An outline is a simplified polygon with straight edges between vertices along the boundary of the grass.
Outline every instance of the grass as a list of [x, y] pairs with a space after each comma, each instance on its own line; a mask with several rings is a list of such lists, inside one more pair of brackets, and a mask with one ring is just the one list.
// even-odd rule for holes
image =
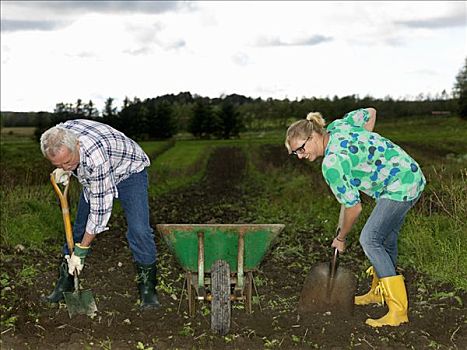
[[17, 166], [21, 166], [24, 168], [29, 168], [29, 162], [35, 162], [44, 160], [40, 148], [39, 144], [30, 140], [26, 139], [20, 140], [8, 140], [2, 139], [0, 146], [1, 158], [2, 165], [6, 167]]
[[[0, 162], [1, 174], [0, 204], [1, 214], [1, 243], [2, 247], [8, 246], [13, 247], [19, 244], [29, 247], [45, 248], [45, 242], [56, 241], [57, 232], [63, 232], [62, 216], [53, 191], [46, 178], [50, 165], [43, 157], [37, 143], [27, 139], [21, 140], [13, 139], [7, 140], [2, 137]], [[44, 181], [39, 185], [35, 178], [44, 174]]]
[[466, 121], [455, 117], [435, 117], [419, 118], [397, 119], [389, 121], [377, 121], [375, 131], [388, 138], [398, 142], [409, 142], [418, 144], [420, 146], [427, 146], [427, 149], [448, 154], [450, 153], [463, 155], [467, 154], [467, 125]]
[[36, 128], [34, 127], [0, 127], [2, 139], [4, 137], [8, 138], [19, 137], [26, 137], [31, 138], [34, 134]]
[[150, 195], [156, 197], [173, 190], [188, 185], [201, 179], [211, 150], [211, 146], [207, 142], [179, 141], [172, 147], [155, 159], [149, 171], [153, 186], [150, 187]]
[[[63, 232], [63, 224], [61, 212], [56, 200], [51, 186], [42, 185], [44, 186], [37, 186], [17, 187], [11, 191], [0, 191], [1, 211], [2, 211], [1, 220], [1, 245], [13, 247], [19, 244], [29, 247], [34, 247], [40, 249], [46, 248], [48, 243], [57, 243], [58, 233]], [[59, 237], [63, 237], [62, 233]]]
[[467, 231], [465, 227], [465, 219], [467, 215], [467, 189], [465, 185], [467, 178], [467, 171], [465, 167], [460, 177], [451, 175], [448, 169], [444, 168], [435, 172], [436, 178], [432, 178], [432, 183], [427, 186], [425, 199], [408, 215], [405, 226], [400, 249], [405, 253], [401, 255], [401, 262], [407, 265], [416, 264], [420, 270], [432, 276], [439, 281], [447, 281], [467, 291], [467, 280], [464, 275], [467, 268], [467, 257], [464, 252], [467, 247]]
[[162, 153], [166, 150], [171, 147], [173, 143], [170, 141], [143, 141], [139, 143], [141, 147], [151, 158], [156, 156]]

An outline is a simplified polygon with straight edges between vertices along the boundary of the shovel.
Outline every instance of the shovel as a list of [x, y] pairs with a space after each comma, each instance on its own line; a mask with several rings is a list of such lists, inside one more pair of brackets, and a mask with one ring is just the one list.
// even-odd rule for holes
[[[338, 250], [334, 248], [333, 256], [330, 263], [320, 263], [312, 267], [305, 280], [301, 293], [298, 306], [298, 310], [299, 314], [332, 312], [333, 311], [348, 315], [352, 315], [354, 306], [354, 298], [356, 290], [356, 280], [353, 274], [338, 264]], [[338, 234], [342, 224], [345, 206], [341, 206], [337, 231]]]
[[[97, 307], [91, 291], [87, 290], [80, 292], [79, 289], [79, 281], [77, 273], [75, 269], [74, 274], [74, 292], [63, 292], [70, 319], [77, 314], [84, 314], [93, 318], [97, 311]], [[68, 201], [67, 199], [70, 181], [68, 183], [62, 193], [55, 181], [53, 174], [51, 174], [50, 179], [56, 193], [59, 198], [65, 227], [66, 239], [70, 254], [73, 252], [74, 244], [70, 216]]]

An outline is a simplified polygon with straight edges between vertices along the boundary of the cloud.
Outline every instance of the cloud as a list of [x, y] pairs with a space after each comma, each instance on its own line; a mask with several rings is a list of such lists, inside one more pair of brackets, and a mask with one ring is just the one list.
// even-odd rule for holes
[[[35, 2], [31, 1], [9, 1], [7, 2], [2, 2], [1, 27], [2, 32], [28, 31], [32, 30], [41, 31], [50, 31], [67, 26], [74, 22], [79, 16], [90, 14], [103, 14], [107, 15], [128, 14], [160, 14], [188, 10], [192, 11], [197, 9], [197, 5], [190, 2], [178, 1], [39, 1]], [[55, 18], [60, 18], [60, 20], [55, 20]]]
[[451, 28], [452, 27], [467, 26], [466, 15], [465, 11], [447, 16], [427, 18], [423, 19], [416, 19], [399, 21], [395, 21], [395, 23], [401, 25], [412, 28], [437, 29]]
[[1, 31], [4, 32], [27, 31], [50, 31], [54, 30], [58, 28], [64, 27], [70, 24], [70, 22], [61, 21], [33, 20], [19, 20], [1, 19]]
[[89, 51], [80, 51], [82, 52], [78, 52], [75, 54], [66, 54], [66, 56], [71, 57], [76, 57], [86, 59], [91, 58], [95, 58], [99, 57], [94, 53]]
[[172, 42], [162, 44], [163, 48], [167, 50], [176, 50], [182, 48], [186, 46], [186, 44], [185, 40], [181, 39], [179, 39]]
[[197, 7], [189, 2], [179, 1], [46, 1], [34, 2], [12, 1], [9, 5], [19, 8], [21, 7], [26, 9], [37, 10], [44, 12], [59, 14], [65, 14], [102, 13], [109, 14], [113, 13], [117, 14], [128, 13], [142, 13], [149, 14], [162, 13], [184, 9], [194, 9]]
[[134, 55], [142, 55], [151, 54], [153, 51], [146, 46], [156, 45], [167, 51], [170, 50], [176, 50], [186, 46], [186, 40], [179, 38], [168, 38], [164, 35], [165, 25], [160, 22], [155, 22], [149, 25], [141, 24], [130, 24], [126, 25], [127, 31], [134, 37], [136, 42], [141, 45], [147, 47], [143, 49], [129, 50], [125, 52]]
[[434, 70], [432, 69], [418, 69], [416, 70], [408, 71], [406, 72], [407, 74], [423, 76], [435, 76], [439, 74]]
[[132, 56], [149, 55], [153, 53], [153, 50], [149, 47], [141, 47], [137, 49], [129, 49], [123, 50], [123, 53], [128, 54]]
[[405, 46], [406, 44], [406, 40], [401, 37], [397, 36], [391, 36], [393, 37], [388, 37], [382, 40], [383, 43], [390, 46], [395, 47]]
[[155, 22], [151, 24], [144, 24], [138, 23], [139, 24], [130, 23], [126, 24], [126, 28], [128, 32], [135, 38], [137, 42], [145, 44], [154, 42], [157, 38], [157, 35], [164, 29], [164, 25], [160, 22]]
[[289, 44], [290, 45], [295, 45], [310, 46], [319, 44], [325, 42], [331, 41], [334, 39], [331, 37], [327, 37], [320, 35], [315, 35], [313, 36], [308, 38], [302, 41], [297, 42]]
[[283, 88], [275, 86], [277, 85], [271, 86], [259, 85], [254, 89], [255, 93], [260, 94], [258, 95], [274, 96], [278, 95], [283, 94], [285, 93], [285, 89]]
[[334, 39], [331, 37], [327, 37], [319, 34], [315, 35], [303, 39], [299, 39], [288, 41], [284, 41], [277, 37], [260, 37], [256, 42], [256, 46], [264, 47], [287, 46], [310, 46], [317, 45], [324, 42], [332, 41]]
[[232, 57], [232, 61], [236, 64], [240, 66], [245, 66], [251, 63], [251, 61], [248, 55], [242, 52], [241, 52], [234, 54]]

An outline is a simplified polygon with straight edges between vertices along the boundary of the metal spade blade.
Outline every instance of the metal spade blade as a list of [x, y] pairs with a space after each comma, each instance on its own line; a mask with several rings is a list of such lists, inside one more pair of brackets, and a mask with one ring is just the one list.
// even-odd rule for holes
[[79, 291], [79, 286], [78, 277], [75, 271], [74, 280], [75, 288], [74, 292], [64, 292], [64, 297], [67, 307], [70, 318], [78, 314], [83, 314], [91, 317], [92, 319], [96, 314], [97, 308], [92, 292], [89, 290]]

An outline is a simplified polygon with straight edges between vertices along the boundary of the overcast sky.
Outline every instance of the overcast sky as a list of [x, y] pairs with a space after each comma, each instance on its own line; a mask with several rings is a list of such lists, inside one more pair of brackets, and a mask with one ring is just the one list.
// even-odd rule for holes
[[85, 102], [92, 100], [100, 112], [108, 96], [114, 98], [119, 108], [125, 96], [143, 99], [186, 91], [211, 98], [234, 93], [252, 97], [300, 99], [304, 97], [329, 97], [355, 94], [374, 97], [413, 98], [420, 93], [434, 95], [445, 90], [450, 93], [467, 54], [466, 1], [397, 1], [393, 2], [267, 1], [183, 2], [157, 1], [60, 1], [42, 2], [1, 0], [1, 111], [53, 111], [57, 102], [74, 103], [79, 97]]

